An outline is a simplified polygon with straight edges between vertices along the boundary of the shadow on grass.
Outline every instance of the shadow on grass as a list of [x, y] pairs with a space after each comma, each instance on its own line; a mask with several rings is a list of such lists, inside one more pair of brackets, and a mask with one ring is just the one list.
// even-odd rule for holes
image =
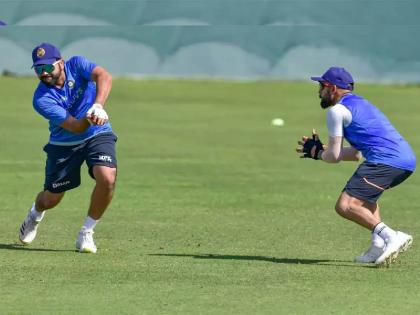
[[0, 244], [0, 250], [15, 250], [43, 252], [75, 252], [75, 250], [63, 249], [59, 249], [39, 248], [35, 248], [26, 246], [21, 244], [15, 244]]
[[189, 257], [197, 259], [210, 259], [231, 260], [262, 261], [281, 264], [312, 265], [342, 266], [351, 267], [378, 268], [374, 265], [358, 264], [348, 261], [337, 260], [317, 259], [293, 258], [281, 258], [262, 256], [235, 255], [205, 254], [148, 254], [151, 256], [181, 257]]

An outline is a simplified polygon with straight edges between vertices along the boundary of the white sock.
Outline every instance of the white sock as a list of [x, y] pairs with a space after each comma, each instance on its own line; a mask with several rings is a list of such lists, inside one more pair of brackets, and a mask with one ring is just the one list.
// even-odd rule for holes
[[89, 230], [93, 230], [98, 222], [99, 222], [99, 220], [95, 220], [89, 216], [87, 216], [84, 224], [82, 227], [82, 229]]
[[40, 212], [36, 210], [35, 203], [36, 202], [34, 202], [30, 210], [30, 214], [32, 219], [38, 222], [39, 222], [43, 219], [45, 212], [45, 211]]
[[372, 245], [379, 248], [383, 248], [385, 245], [385, 243], [383, 239], [377, 234], [372, 232], [371, 239]]
[[392, 229], [382, 222], [380, 222], [380, 223], [376, 225], [373, 231], [373, 233], [378, 235], [379, 236], [386, 242], [391, 238], [395, 236], [396, 234], [396, 232]]

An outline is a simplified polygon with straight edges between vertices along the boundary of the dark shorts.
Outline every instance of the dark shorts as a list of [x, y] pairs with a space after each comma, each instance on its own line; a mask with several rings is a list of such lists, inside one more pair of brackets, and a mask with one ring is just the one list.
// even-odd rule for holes
[[115, 150], [115, 144], [118, 138], [112, 133], [104, 133], [95, 136], [80, 144], [72, 146], [64, 146], [48, 144], [44, 146], [44, 150], [47, 154], [44, 189], [54, 193], [63, 192], [78, 187], [81, 181], [80, 172], [82, 164], [85, 160], [89, 170], [90, 177], [94, 178], [92, 171], [93, 165], [101, 165], [113, 168], [117, 167], [116, 155]]
[[372, 163], [366, 161], [361, 164], [353, 175], [349, 180], [343, 190], [355, 198], [375, 204], [383, 192], [387, 189], [397, 186], [409, 177], [412, 173], [411, 171], [405, 170], [382, 164]]

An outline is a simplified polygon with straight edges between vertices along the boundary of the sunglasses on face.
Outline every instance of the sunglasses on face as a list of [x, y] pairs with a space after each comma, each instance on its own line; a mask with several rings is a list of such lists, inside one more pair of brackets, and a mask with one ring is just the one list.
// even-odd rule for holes
[[325, 87], [332, 87], [333, 85], [329, 83], [325, 82], [319, 82], [319, 86], [321, 90], [322, 89]]
[[46, 64], [35, 66], [34, 67], [35, 72], [37, 75], [41, 75], [44, 71], [45, 72], [49, 74], [53, 72], [55, 68], [55, 66], [59, 61], [59, 60], [51, 64]]

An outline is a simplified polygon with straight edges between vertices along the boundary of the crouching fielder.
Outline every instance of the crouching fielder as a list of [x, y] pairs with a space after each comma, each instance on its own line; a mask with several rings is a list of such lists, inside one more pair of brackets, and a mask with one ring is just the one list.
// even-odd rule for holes
[[36, 237], [38, 225], [42, 220], [46, 210], [53, 208], [61, 201], [66, 191], [78, 187], [80, 183], [80, 172], [82, 163], [86, 161], [90, 176], [97, 182], [92, 193], [87, 217], [77, 237], [76, 248], [79, 252], [95, 253], [97, 249], [93, 239], [93, 230], [112, 199], [116, 180], [117, 166], [115, 150], [116, 137], [113, 132], [106, 112], [103, 108], [110, 92], [112, 83], [112, 76], [104, 69], [80, 56], [73, 57], [66, 61], [62, 59], [60, 52], [56, 47], [48, 43], [42, 43], [32, 51], [33, 67], [40, 82], [34, 94], [33, 105], [36, 111], [49, 121], [50, 138], [44, 149], [47, 155], [44, 189], [37, 196], [27, 216], [21, 226], [19, 233], [20, 241], [25, 244], [31, 243]]
[[[398, 185], [407, 179], [416, 168], [416, 158], [410, 146], [392, 125], [383, 113], [365, 99], [353, 93], [354, 81], [351, 75], [343, 68], [331, 67], [320, 77], [312, 77], [311, 79], [319, 82], [319, 96], [321, 100], [320, 106], [324, 109], [330, 108], [327, 113], [327, 125], [329, 133], [328, 145], [324, 147], [314, 129], [312, 138], [304, 136], [298, 143], [300, 147], [296, 150], [305, 158], [310, 158], [330, 163], [337, 163], [341, 161], [359, 161], [363, 156], [365, 160], [359, 166], [344, 188], [336, 204], [335, 209], [339, 215], [368, 229], [372, 232], [370, 248], [360, 256], [355, 258], [355, 262], [366, 263], [374, 263], [379, 266], [389, 266], [397, 257], [400, 253], [408, 249], [412, 243], [412, 236], [392, 229], [382, 221], [377, 201], [385, 190]], [[343, 139], [346, 139], [350, 146], [343, 146]]]

